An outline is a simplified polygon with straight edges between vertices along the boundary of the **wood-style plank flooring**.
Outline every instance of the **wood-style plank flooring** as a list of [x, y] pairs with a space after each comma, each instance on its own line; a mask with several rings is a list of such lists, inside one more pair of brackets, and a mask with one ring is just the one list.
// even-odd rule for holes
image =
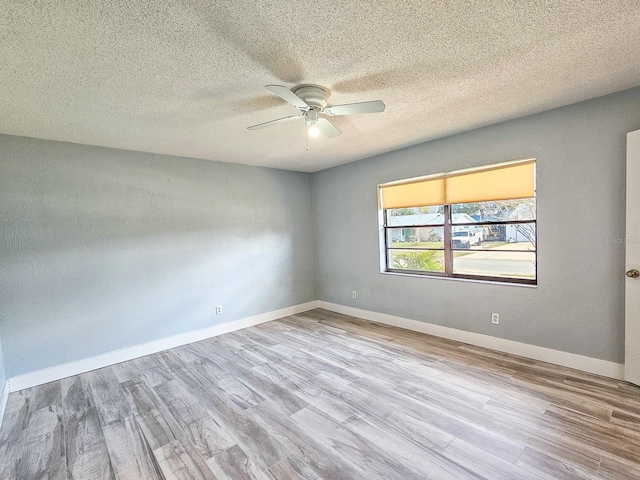
[[0, 434], [0, 479], [9, 479], [404, 479], [640, 479], [640, 388], [626, 383], [442, 339], [376, 324], [322, 310], [316, 310], [11, 394]]

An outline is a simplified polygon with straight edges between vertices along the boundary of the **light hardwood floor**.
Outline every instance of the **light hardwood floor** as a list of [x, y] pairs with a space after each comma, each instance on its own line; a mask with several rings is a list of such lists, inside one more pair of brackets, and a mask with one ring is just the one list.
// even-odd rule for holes
[[434, 337], [375, 324], [323, 310], [316, 310], [11, 394], [0, 434], [0, 479], [9, 479], [318, 479], [610, 479], [640, 479], [640, 389], [630, 384]]

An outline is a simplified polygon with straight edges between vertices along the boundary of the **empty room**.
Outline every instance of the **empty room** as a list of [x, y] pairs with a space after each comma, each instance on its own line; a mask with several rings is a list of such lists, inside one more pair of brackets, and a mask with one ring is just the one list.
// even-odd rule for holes
[[640, 469], [640, 1], [318, 1], [175, 1], [0, 1], [0, 480], [177, 479], [279, 480], [354, 479], [639, 479]]

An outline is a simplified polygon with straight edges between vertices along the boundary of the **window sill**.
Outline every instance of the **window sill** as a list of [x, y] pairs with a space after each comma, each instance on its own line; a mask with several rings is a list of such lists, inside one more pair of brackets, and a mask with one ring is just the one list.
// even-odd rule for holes
[[426, 279], [441, 280], [461, 282], [507, 286], [514, 287], [537, 288], [539, 284], [530, 284], [505, 281], [486, 280], [462, 278], [434, 275], [425, 275], [410, 273], [406, 273], [386, 271], [379, 272], [384, 275], [419, 278]]

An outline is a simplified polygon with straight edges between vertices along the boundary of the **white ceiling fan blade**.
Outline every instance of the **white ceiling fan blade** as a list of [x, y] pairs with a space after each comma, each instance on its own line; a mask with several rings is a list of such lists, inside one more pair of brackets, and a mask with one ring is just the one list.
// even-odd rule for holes
[[339, 136], [342, 132], [336, 127], [328, 120], [321, 117], [317, 119], [318, 124], [318, 128], [329, 138], [333, 138]]
[[385, 108], [385, 104], [381, 101], [378, 100], [372, 101], [357, 103], [340, 105], [328, 107], [323, 110], [323, 113], [334, 116], [339, 115], [345, 115], [365, 113], [372, 113], [383, 112]]
[[309, 105], [299, 97], [286, 87], [281, 85], [268, 85], [264, 88], [266, 88], [273, 93], [292, 105], [298, 108], [303, 109], [308, 109]]
[[293, 115], [295, 116], [291, 116], [278, 119], [259, 124], [248, 127], [246, 128], [249, 130], [256, 130], [264, 128], [270, 126], [274, 124], [280, 123], [296, 119], [301, 118], [305, 115]]

